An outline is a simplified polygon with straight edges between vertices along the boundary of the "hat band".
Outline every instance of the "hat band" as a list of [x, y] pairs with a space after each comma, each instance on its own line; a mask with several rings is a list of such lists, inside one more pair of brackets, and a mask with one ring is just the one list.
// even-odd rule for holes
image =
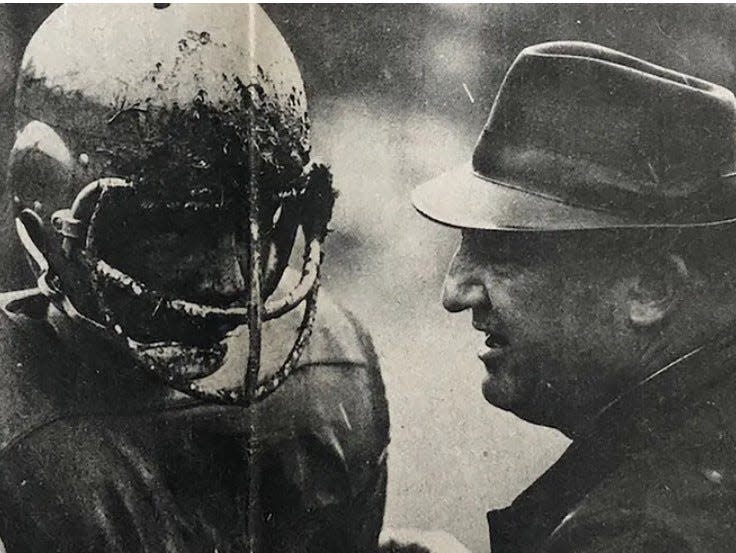
[[473, 164], [474, 174], [481, 179], [567, 206], [609, 214], [628, 220], [645, 220], [653, 224], [701, 224], [714, 221], [714, 217], [720, 220], [736, 218], [736, 191], [732, 184], [736, 171], [720, 174], [714, 170], [710, 174], [690, 171], [688, 175], [678, 171], [677, 181], [670, 180], [665, 172], [656, 170], [651, 163], [642, 160], [651, 179], [645, 180], [589, 159], [569, 156], [547, 150], [507, 146], [486, 157], [477, 151]]

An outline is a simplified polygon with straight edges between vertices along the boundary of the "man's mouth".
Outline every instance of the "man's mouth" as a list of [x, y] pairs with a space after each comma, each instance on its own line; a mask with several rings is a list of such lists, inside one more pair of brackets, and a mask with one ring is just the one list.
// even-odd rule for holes
[[486, 338], [484, 342], [485, 346], [478, 354], [479, 359], [485, 363], [488, 368], [489, 361], [490, 362], [497, 359], [505, 353], [505, 351], [509, 344], [509, 340], [503, 335], [497, 332], [482, 329]]
[[486, 331], [486, 337], [485, 344], [488, 348], [495, 349], [499, 349], [505, 347], [509, 344], [508, 339], [500, 333]]

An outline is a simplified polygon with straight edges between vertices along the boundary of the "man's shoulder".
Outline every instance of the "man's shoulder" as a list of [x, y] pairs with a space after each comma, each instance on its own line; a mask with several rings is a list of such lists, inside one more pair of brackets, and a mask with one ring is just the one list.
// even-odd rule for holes
[[[326, 498], [332, 493], [320, 486], [334, 477], [333, 473], [324, 473], [324, 467], [332, 463], [346, 471], [354, 491], [367, 489], [385, 468], [386, 449], [389, 439], [389, 422], [388, 407], [380, 369], [370, 336], [356, 316], [331, 298], [329, 292], [322, 287], [319, 292], [317, 311], [308, 344], [299, 361], [299, 368], [272, 394], [260, 404], [259, 419], [265, 440], [277, 440], [280, 454], [295, 485], [311, 497], [317, 490]], [[293, 329], [288, 339], [293, 340], [297, 320], [303, 316], [303, 309], [298, 309], [278, 324]], [[270, 347], [269, 341], [273, 334], [265, 336], [264, 347]]]
[[43, 317], [45, 300], [34, 289], [0, 294], [0, 450], [19, 437], [58, 416], [63, 409], [56, 391], [65, 385], [59, 380], [64, 378], [64, 364], [68, 362], [62, 352], [58, 342]]
[[318, 308], [309, 348], [306, 353], [306, 358], [310, 363], [331, 362], [342, 362], [373, 365], [377, 364], [376, 355], [370, 334], [363, 324], [355, 314], [332, 297], [328, 290], [324, 289], [320, 291]]
[[11, 292], [0, 293], [0, 370], [0, 378], [22, 367], [24, 374], [30, 374], [46, 368], [49, 362], [60, 362], [65, 358], [60, 343], [46, 320], [46, 312], [47, 300], [35, 290], [24, 290]]
[[0, 331], [7, 333], [12, 332], [22, 332], [35, 333], [46, 326], [46, 309], [49, 301], [35, 289], [25, 289], [0, 293]]
[[[356, 316], [334, 299], [326, 287], [321, 286], [318, 293], [315, 318], [311, 324], [311, 331], [307, 342], [299, 361], [299, 366], [316, 365], [348, 365], [377, 366], [377, 358], [369, 333]], [[263, 328], [263, 341], [262, 366], [268, 369], [279, 366], [293, 345], [297, 331], [304, 322], [305, 306], [301, 306], [276, 319], [267, 322]]]
[[[331, 298], [327, 290], [321, 287], [316, 315], [307, 344], [298, 362], [298, 368], [284, 384], [277, 396], [281, 398], [292, 397], [294, 401], [287, 401], [294, 408], [299, 409], [302, 402], [297, 397], [308, 398], [313, 403], [311, 412], [319, 412], [317, 405], [324, 399], [326, 404], [341, 406], [337, 419], [344, 419], [344, 409], [350, 404], [361, 405], [377, 413], [385, 409], [385, 392], [378, 358], [369, 333], [353, 313]], [[303, 316], [301, 309], [299, 314], [289, 314], [294, 319]], [[273, 345], [264, 339], [264, 348], [269, 348]], [[295, 320], [288, 324], [291, 329], [295, 328]], [[293, 341], [293, 333], [287, 336]], [[268, 367], [275, 364], [269, 361]]]
[[736, 530], [732, 523], [736, 518], [736, 459], [726, 451], [731, 449], [715, 433], [694, 441], [686, 428], [670, 441], [662, 437], [663, 442], [657, 446], [646, 448], [632, 455], [581, 500], [565, 517], [550, 536], [548, 552], [643, 552], [656, 551], [689, 552], [731, 552], [736, 539]]

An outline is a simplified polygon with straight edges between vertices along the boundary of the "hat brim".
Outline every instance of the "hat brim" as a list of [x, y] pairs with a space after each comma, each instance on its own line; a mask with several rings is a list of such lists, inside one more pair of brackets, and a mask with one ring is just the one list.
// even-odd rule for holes
[[556, 200], [523, 191], [506, 184], [478, 176], [469, 163], [419, 186], [412, 192], [412, 204], [421, 214], [432, 220], [451, 227], [506, 231], [553, 231], [616, 228], [638, 226], [612, 214], [569, 205]]

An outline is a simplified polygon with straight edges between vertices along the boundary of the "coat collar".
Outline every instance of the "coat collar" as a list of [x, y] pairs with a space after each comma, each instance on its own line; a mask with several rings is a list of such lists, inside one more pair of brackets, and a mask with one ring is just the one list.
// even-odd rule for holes
[[691, 351], [657, 371], [611, 402], [602, 410], [582, 436], [574, 440], [559, 460], [528, 488], [508, 508], [490, 511], [487, 516], [494, 553], [523, 553], [540, 550], [542, 544], [564, 520], [566, 515], [594, 488], [627, 458], [650, 445], [653, 437], [674, 432], [681, 427], [688, 408], [705, 396], [710, 397], [715, 389], [730, 378], [729, 374], [736, 363], [736, 327], [730, 327], [708, 343]]

